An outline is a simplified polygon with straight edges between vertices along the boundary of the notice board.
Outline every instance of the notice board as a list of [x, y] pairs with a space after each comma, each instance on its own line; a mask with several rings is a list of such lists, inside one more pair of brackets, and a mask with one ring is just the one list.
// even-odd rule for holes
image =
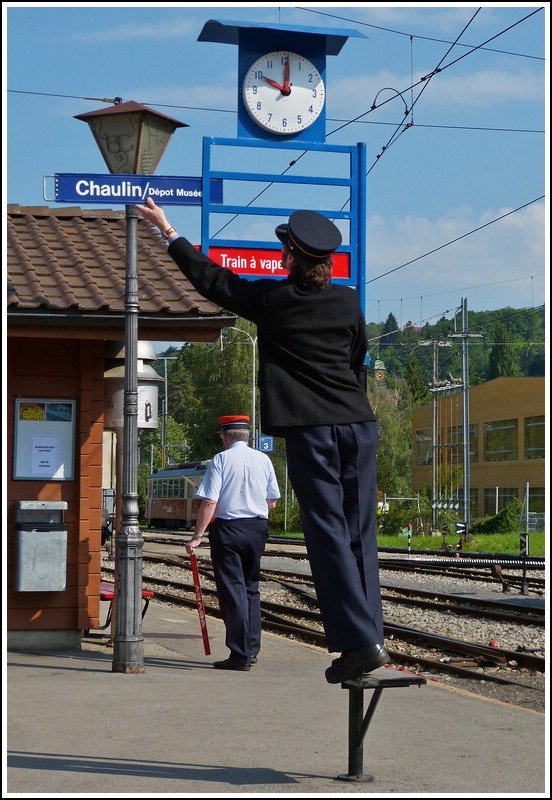
[[74, 479], [75, 461], [75, 433], [76, 401], [63, 399], [29, 398], [17, 398], [15, 412], [14, 479], [65, 481]]

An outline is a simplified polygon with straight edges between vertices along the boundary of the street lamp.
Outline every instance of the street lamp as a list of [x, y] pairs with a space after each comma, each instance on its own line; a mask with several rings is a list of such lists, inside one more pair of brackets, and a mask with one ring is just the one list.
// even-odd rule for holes
[[242, 333], [250, 339], [252, 346], [252, 381], [251, 385], [252, 401], [252, 421], [253, 439], [254, 447], [257, 447], [256, 416], [256, 351], [257, 337], [252, 337], [246, 330], [235, 327], [232, 329]]
[[[142, 558], [143, 540], [139, 528], [137, 483], [138, 463], [138, 397], [137, 374], [138, 327], [137, 230], [138, 212], [134, 206], [126, 205], [125, 335], [123, 461], [121, 499], [121, 528], [116, 538], [116, 584], [117, 588], [114, 644], [112, 672], [144, 673], [143, 639], [141, 635], [142, 597]], [[186, 125], [133, 101], [123, 103], [120, 98], [115, 98], [113, 106], [79, 115], [74, 118], [87, 122], [111, 174], [150, 175], [154, 173], [175, 130]]]
[[162, 415], [162, 429], [161, 442], [162, 468], [164, 469], [166, 465], [166, 450], [167, 446], [166, 441], [166, 419], [168, 415], [168, 391], [167, 368], [167, 360], [177, 360], [178, 356], [170, 357], [157, 356], [156, 361], [164, 361], [164, 393]]

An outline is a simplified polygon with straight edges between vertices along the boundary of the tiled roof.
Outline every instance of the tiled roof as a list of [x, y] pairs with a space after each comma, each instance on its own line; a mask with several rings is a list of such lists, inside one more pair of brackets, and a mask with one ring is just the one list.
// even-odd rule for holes
[[[7, 205], [7, 292], [6, 299], [9, 324], [10, 313], [27, 313], [31, 316], [48, 314], [49, 324], [55, 324], [55, 315], [93, 316], [99, 313], [119, 319], [124, 312], [126, 255], [126, 223], [124, 211], [72, 208], [26, 207]], [[195, 320], [216, 316], [235, 319], [233, 315], [222, 312], [219, 306], [203, 298], [186, 279], [166, 252], [166, 244], [158, 232], [143, 219], [139, 219], [137, 226], [137, 262], [139, 313], [153, 319], [157, 316], [180, 322], [191, 317]]]

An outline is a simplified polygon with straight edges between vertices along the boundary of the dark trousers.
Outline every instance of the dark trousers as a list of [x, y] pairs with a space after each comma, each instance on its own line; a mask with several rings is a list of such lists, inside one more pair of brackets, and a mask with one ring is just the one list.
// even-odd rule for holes
[[311, 426], [292, 428], [285, 435], [289, 479], [299, 502], [305, 540], [329, 652], [341, 652], [383, 642], [383, 620], [380, 588], [376, 528], [377, 495], [376, 456], [378, 437], [375, 421], [351, 424]]
[[230, 651], [230, 657], [239, 660], [248, 660], [259, 653], [261, 638], [261, 616], [259, 583], [261, 558], [264, 552], [268, 533], [268, 524], [266, 519], [255, 518], [251, 519], [228, 520], [217, 518], [211, 523], [209, 535], [211, 557], [221, 614], [226, 630], [226, 644]]

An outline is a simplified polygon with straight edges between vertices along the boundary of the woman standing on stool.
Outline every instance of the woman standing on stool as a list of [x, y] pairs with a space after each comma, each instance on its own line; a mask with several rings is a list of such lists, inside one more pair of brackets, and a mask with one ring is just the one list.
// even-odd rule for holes
[[296, 211], [275, 232], [282, 245], [282, 268], [289, 273], [285, 279], [269, 278], [249, 280], [222, 268], [171, 227], [162, 208], [148, 198], [146, 206], [137, 206], [145, 219], [159, 228], [168, 242], [168, 253], [195, 288], [208, 299], [257, 325], [262, 432], [285, 438], [289, 479], [299, 502], [305, 540], [329, 651], [342, 653], [326, 670], [326, 680], [333, 685], [362, 675], [390, 662], [383, 645], [383, 624], [376, 531], [377, 487], [376, 473], [377, 425], [362, 380], [367, 343], [365, 322], [358, 295], [352, 288], [331, 284], [332, 253], [342, 244], [340, 230], [322, 214], [307, 210]]

